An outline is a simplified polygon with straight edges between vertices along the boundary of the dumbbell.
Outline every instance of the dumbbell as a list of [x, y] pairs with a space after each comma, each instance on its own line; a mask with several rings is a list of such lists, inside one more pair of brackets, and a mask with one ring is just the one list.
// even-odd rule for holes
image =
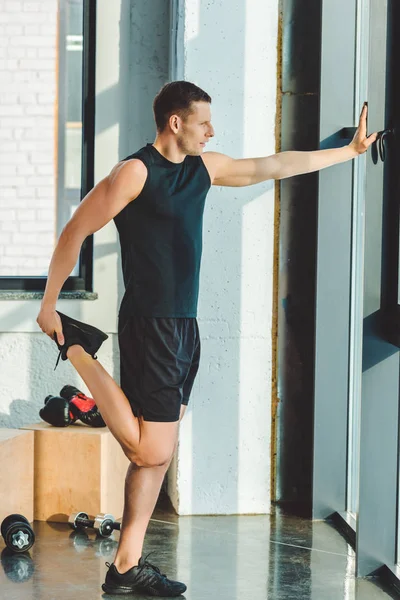
[[20, 553], [28, 551], [33, 545], [35, 541], [35, 535], [27, 519], [23, 515], [17, 514], [11, 514], [4, 519], [0, 528], [1, 534], [8, 548], [15, 553]]
[[94, 519], [90, 519], [87, 513], [81, 512], [71, 514], [68, 520], [71, 527], [76, 530], [87, 527], [92, 528], [102, 537], [108, 537], [112, 534], [113, 530], [120, 530], [121, 523], [115, 521], [114, 515], [99, 513]]

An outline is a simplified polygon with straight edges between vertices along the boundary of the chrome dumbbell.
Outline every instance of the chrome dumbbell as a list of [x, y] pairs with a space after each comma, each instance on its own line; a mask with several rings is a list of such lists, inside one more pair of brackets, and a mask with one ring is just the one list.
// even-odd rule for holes
[[114, 516], [110, 514], [98, 514], [94, 519], [90, 519], [87, 513], [81, 512], [71, 514], [68, 520], [69, 524], [75, 531], [84, 528], [92, 528], [102, 537], [109, 537], [114, 530], [120, 530], [121, 524], [115, 520]]

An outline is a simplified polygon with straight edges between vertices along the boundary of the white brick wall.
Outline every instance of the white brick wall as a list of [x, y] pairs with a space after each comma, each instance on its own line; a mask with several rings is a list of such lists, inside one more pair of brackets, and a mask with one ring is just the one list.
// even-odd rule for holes
[[57, 0], [43, 0], [39, 2], [0, 0], [0, 276], [28, 276], [46, 274], [55, 242], [56, 194], [56, 121], [57, 63]]

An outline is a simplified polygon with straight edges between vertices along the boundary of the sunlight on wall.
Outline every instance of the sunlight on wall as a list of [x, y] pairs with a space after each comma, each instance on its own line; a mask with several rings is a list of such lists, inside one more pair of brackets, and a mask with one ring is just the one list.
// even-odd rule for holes
[[186, 4], [186, 17], [185, 40], [185, 44], [195, 39], [199, 35], [200, 25], [200, 0], [191, 0], [191, 2]]

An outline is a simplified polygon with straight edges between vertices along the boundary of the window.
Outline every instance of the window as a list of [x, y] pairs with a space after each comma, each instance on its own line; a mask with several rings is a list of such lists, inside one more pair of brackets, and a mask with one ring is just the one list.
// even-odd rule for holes
[[[60, 233], [83, 197], [93, 186], [94, 120], [95, 3], [85, 0], [47, 0], [36, 2], [21, 1], [14, 4], [8, 2], [2, 12], [5, 34], [2, 42], [1, 57], [0, 158], [0, 290], [44, 291], [51, 256]], [[93, 243], [91, 235], [83, 244], [79, 260], [72, 273], [63, 286], [63, 290], [92, 290], [92, 253]]]

